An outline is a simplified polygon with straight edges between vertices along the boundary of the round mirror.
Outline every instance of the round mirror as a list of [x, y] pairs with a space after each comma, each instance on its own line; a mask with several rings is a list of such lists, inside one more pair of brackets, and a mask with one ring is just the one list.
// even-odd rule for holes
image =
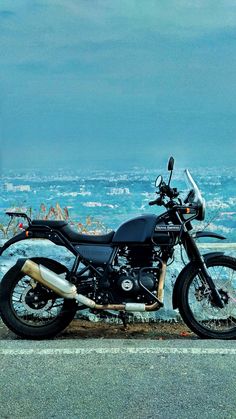
[[163, 179], [161, 175], [157, 176], [155, 183], [155, 186], [156, 188], [160, 187], [161, 183], [162, 184]]

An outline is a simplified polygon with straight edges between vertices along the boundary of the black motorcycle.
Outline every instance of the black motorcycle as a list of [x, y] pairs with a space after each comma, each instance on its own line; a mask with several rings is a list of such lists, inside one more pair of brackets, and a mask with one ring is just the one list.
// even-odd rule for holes
[[176, 280], [173, 290], [173, 308], [178, 309], [183, 320], [193, 332], [204, 338], [231, 339], [236, 338], [236, 259], [225, 255], [221, 252], [215, 252], [202, 255], [199, 251], [195, 240], [201, 237], [212, 237], [220, 239], [225, 237], [211, 232], [202, 231], [191, 234], [193, 220], [203, 221], [205, 214], [205, 203], [197, 186], [188, 170], [185, 172], [190, 188], [186, 198], [182, 201], [176, 188], [170, 185], [175, 160], [171, 157], [167, 166], [170, 173], [168, 184], [164, 182], [162, 176], [156, 178], [157, 198], [148, 204], [166, 207], [166, 212], [158, 216], [154, 214], [143, 215], [125, 222], [117, 230], [104, 235], [85, 235], [75, 232], [66, 221], [38, 220], [31, 220], [25, 213], [7, 212], [10, 217], [24, 217], [28, 224], [21, 233], [12, 238], [0, 248], [0, 255], [10, 246], [19, 241], [29, 239], [47, 239], [57, 245], [66, 247], [75, 257], [71, 271], [58, 261], [40, 257], [28, 259], [21, 259], [6, 273], [1, 282], [0, 297], [0, 310], [3, 321], [11, 330], [21, 337], [33, 339], [43, 339], [53, 337], [69, 325], [78, 310], [88, 308], [95, 313], [117, 311], [124, 322], [130, 312], [148, 312], [155, 311], [163, 307], [164, 285], [167, 267], [173, 261], [175, 246], [180, 244], [185, 249], [189, 262], [180, 273]]

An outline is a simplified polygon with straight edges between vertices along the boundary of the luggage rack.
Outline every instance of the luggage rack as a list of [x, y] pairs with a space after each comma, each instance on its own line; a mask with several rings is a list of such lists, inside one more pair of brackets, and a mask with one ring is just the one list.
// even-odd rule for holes
[[16, 212], [7, 211], [6, 214], [7, 215], [13, 219], [15, 217], [22, 218], [26, 219], [29, 225], [31, 225], [32, 221], [31, 219], [26, 213]]

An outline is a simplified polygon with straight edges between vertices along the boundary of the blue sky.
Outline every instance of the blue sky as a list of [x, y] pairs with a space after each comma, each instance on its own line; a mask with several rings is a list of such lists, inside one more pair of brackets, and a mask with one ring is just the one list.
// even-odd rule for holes
[[160, 166], [172, 153], [176, 158], [179, 166], [234, 165], [236, 152], [236, 1], [162, 0], [158, 1], [60, 0], [1, 0], [0, 7], [0, 106], [1, 164], [2, 168], [57, 168], [96, 167], [119, 168], [137, 165], [149, 167]]

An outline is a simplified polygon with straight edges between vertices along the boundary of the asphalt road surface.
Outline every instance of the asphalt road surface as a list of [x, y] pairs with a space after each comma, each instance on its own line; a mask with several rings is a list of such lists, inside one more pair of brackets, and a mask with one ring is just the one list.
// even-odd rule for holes
[[57, 340], [36, 342], [19, 340], [0, 340], [0, 419], [28, 418], [32, 419], [45, 418], [77, 418], [81, 419], [146, 418], [184, 419], [197, 418], [236, 418], [236, 389], [235, 385], [236, 367], [236, 352], [235, 341], [172, 340], [168, 341], [140, 340], [118, 340], [91, 339], [87, 340]]

